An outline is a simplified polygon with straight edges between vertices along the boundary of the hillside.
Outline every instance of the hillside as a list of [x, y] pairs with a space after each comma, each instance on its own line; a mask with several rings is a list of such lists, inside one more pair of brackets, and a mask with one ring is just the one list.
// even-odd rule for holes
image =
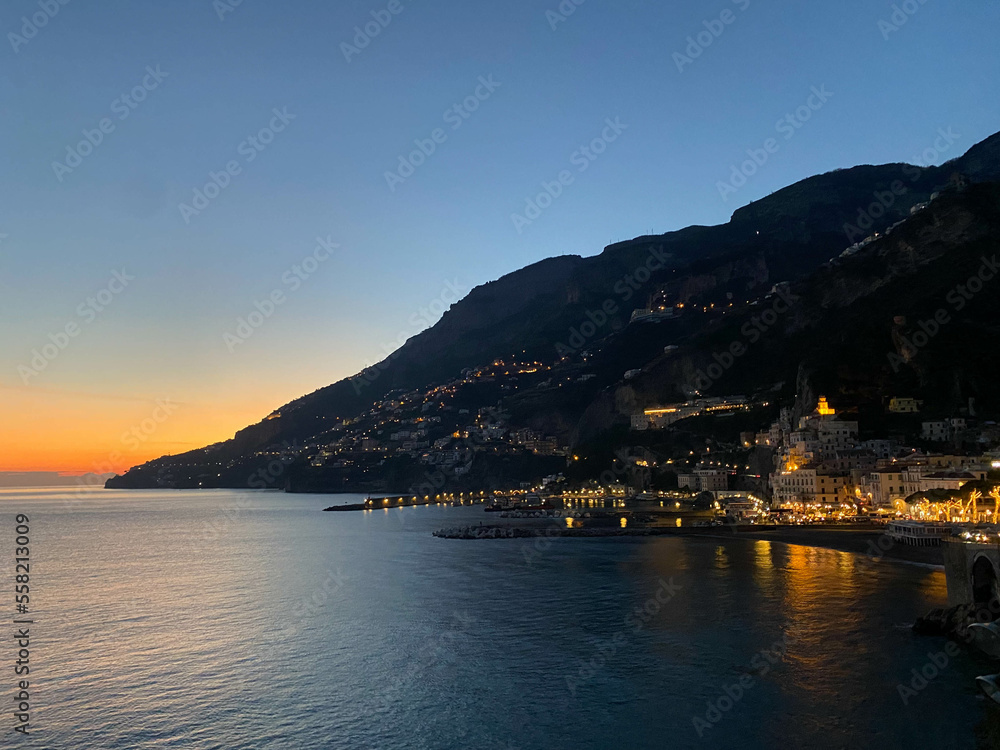
[[[983, 379], [993, 357], [981, 356], [947, 376], [916, 355], [894, 372], [882, 352], [944, 296], [980, 253], [995, 252], [997, 196], [991, 181], [1000, 179], [1000, 133], [943, 166], [926, 169], [900, 164], [855, 167], [806, 179], [736, 211], [726, 225], [690, 228], [613, 245], [594, 257], [567, 256], [545, 260], [477, 288], [450, 309], [435, 326], [414, 337], [378, 367], [300, 398], [211, 449], [160, 459], [109, 482], [108, 486], [150, 486], [164, 483], [190, 487], [201, 466], [223, 467], [221, 486], [246, 486], [246, 466], [276, 445], [300, 446], [319, 442], [330, 427], [360, 415], [390, 393], [427, 387], [459, 376], [463, 370], [514, 356], [572, 373], [586, 371], [594, 376], [585, 386], [554, 389], [540, 385], [500, 394], [513, 422], [543, 430], [574, 446], [626, 422], [631, 410], [688, 396], [715, 354], [742, 338], [741, 327], [780, 281], [802, 300], [735, 366], [701, 390], [715, 394], [748, 393], [772, 383], [792, 381], [791, 398], [798, 384], [857, 399], [881, 397], [889, 388], [925, 389], [952, 399], [974, 394], [988, 404], [995, 398]], [[927, 347], [927, 353], [952, 357], [994, 331], [990, 321], [997, 320], [986, 293], [969, 305], [973, 321], [949, 327]], [[660, 325], [628, 325], [633, 310], [645, 306], [657, 290], [685, 309], [684, 316]], [[848, 257], [831, 262], [861, 238], [901, 223], [892, 233]], [[943, 190], [942, 196], [911, 218], [911, 209]], [[624, 383], [623, 373], [641, 367], [642, 376]], [[664, 355], [665, 345], [680, 346], [679, 352]], [[892, 323], [902, 315], [909, 323]]]

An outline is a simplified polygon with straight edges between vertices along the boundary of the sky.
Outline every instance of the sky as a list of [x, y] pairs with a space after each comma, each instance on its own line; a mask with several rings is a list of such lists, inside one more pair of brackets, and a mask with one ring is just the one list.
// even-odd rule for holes
[[[762, 0], [550, 0], [373, 0], [340, 2], [255, 0], [7, 0], [0, 16], [0, 321], [0, 472], [106, 472], [224, 440], [290, 400], [364, 369], [436, 319], [458, 294], [548, 256], [599, 254], [608, 243], [696, 224], [723, 224], [738, 207], [810, 175], [857, 164], [918, 160], [939, 165], [1000, 129], [999, 6], [990, 0], [911, 0], [907, 2], [769, 3]], [[736, 165], [772, 137], [780, 146], [739, 189], [720, 189]], [[536, 213], [525, 206], [545, 188], [559, 195]]]

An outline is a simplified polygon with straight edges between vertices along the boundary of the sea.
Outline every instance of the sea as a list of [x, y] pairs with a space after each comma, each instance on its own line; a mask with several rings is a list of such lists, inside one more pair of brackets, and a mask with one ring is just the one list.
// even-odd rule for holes
[[[963, 650], [949, 656], [944, 639], [914, 636], [909, 627], [916, 617], [947, 603], [942, 571], [823, 549], [731, 538], [723, 530], [717, 538], [443, 540], [432, 531], [485, 521], [482, 506], [438, 506], [324, 514], [327, 506], [361, 501], [361, 497], [226, 491], [127, 491], [58, 489], [0, 490], [0, 614], [6, 622], [0, 652], [0, 747], [57, 750], [265, 749], [604, 750], [659, 748], [973, 748], [988, 707], [975, 688], [975, 676], [1000, 670]], [[16, 516], [27, 516], [30, 601], [25, 614], [15, 612]], [[21, 649], [14, 636], [27, 626], [29, 675], [14, 674]], [[18, 694], [27, 680], [27, 735], [17, 731]]]

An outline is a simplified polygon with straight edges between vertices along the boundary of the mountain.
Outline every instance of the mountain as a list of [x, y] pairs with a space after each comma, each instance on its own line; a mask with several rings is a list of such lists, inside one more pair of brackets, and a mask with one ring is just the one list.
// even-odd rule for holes
[[[860, 402], [883, 397], [888, 389], [932, 389], [939, 395], [963, 396], [971, 388], [985, 404], [993, 401], [978, 363], [947, 373], [925, 365], [920, 356], [909, 356], [894, 369], [883, 352], [904, 340], [913, 322], [945, 298], [980, 253], [994, 252], [998, 226], [996, 184], [1000, 179], [1000, 133], [940, 167], [923, 168], [905, 164], [855, 167], [809, 178], [737, 210], [726, 225], [699, 226], [615, 244], [593, 257], [567, 256], [548, 259], [476, 288], [448, 310], [437, 324], [413, 338], [377, 367], [293, 401], [224, 443], [176, 457], [163, 457], [109, 481], [108, 487], [199, 486], [209, 479], [220, 486], [247, 486], [247, 471], [284, 446], [298, 456], [303, 445], [320, 445], [329, 429], [357, 417], [390, 394], [427, 387], [459, 377], [463, 370], [510, 358], [545, 363], [561, 387], [542, 381], [495, 394], [514, 425], [532, 427], [575, 447], [627, 423], [628, 414], [643, 407], [685, 398], [693, 392], [751, 393], [767, 384], [791, 383], [792, 396], [803, 398], [819, 387]], [[708, 383], [698, 377], [734, 342], [750, 343], [742, 330], [758, 310], [780, 300], [771, 293], [776, 288], [799, 300], [730, 368]], [[930, 343], [953, 356], [993, 333], [987, 293], [967, 305], [981, 315], [976, 324], [950, 326]], [[634, 309], [646, 307], [655, 293], [684, 308], [683, 316], [664, 324], [629, 324]], [[642, 371], [624, 381], [626, 370]], [[360, 486], [345, 479], [344, 488]]]
[[[892, 396], [920, 397], [930, 413], [952, 414], [974, 398], [981, 412], [1000, 415], [1000, 393], [992, 386], [1000, 359], [994, 345], [1000, 336], [1000, 183], [982, 183], [944, 194], [890, 232], [854, 254], [822, 264], [815, 272], [786, 285], [784, 293], [768, 296], [763, 303], [706, 324], [692, 336], [673, 340], [677, 350], [650, 360], [638, 376], [603, 393], [589, 407], [577, 428], [577, 441], [605, 430], [610, 419], [621, 421], [631, 412], [614, 404], [630, 405], [634, 410], [657, 403], [681, 400], [696, 388], [702, 395], [749, 394], [788, 379], [800, 414], [811, 411], [821, 393], [850, 408], [877, 406]], [[735, 357], [731, 353], [734, 341], [747, 351]], [[774, 323], [763, 317], [770, 309]]]

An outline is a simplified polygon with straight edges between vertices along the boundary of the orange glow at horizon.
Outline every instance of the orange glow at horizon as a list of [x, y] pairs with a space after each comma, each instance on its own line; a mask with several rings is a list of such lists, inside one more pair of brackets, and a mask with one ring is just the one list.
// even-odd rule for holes
[[58, 472], [66, 475], [111, 472], [122, 473], [127, 469], [165, 455], [182, 453], [232, 438], [237, 431], [264, 418], [269, 411], [259, 398], [248, 397], [237, 403], [190, 403], [163, 399], [119, 398], [24, 388], [0, 388], [0, 409], [5, 417], [0, 422], [0, 472]]

